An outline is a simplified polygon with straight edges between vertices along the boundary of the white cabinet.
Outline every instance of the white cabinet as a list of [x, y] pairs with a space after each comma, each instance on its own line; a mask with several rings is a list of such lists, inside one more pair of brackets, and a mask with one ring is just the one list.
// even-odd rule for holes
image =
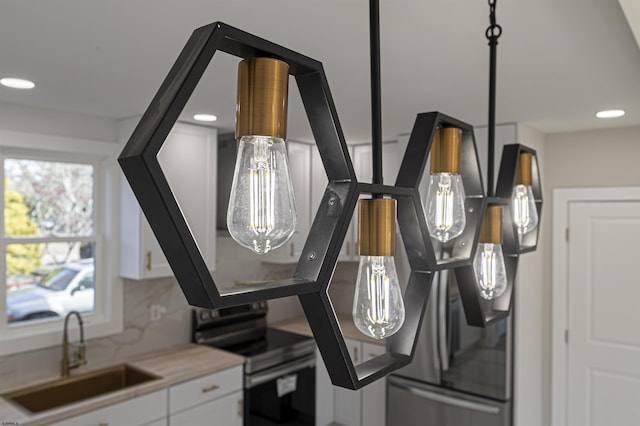
[[[334, 422], [344, 426], [384, 426], [386, 415], [386, 379], [380, 379], [360, 390], [354, 391], [333, 386], [333, 400]], [[385, 353], [385, 346], [351, 339], [344, 339], [351, 357], [355, 365]], [[330, 392], [330, 388], [321, 388], [319, 383], [317, 392]]]
[[56, 426], [101, 426], [108, 425], [157, 426], [177, 425], [182, 426], [243, 426], [243, 393], [242, 388], [243, 366], [238, 366], [185, 382], [146, 395], [140, 396], [55, 423]]
[[166, 425], [167, 401], [167, 396], [165, 389], [131, 399], [64, 420], [58, 423], [53, 424], [57, 426], [80, 426], [135, 425], [139, 426], [146, 425]]
[[[497, 180], [504, 145], [518, 143], [518, 129], [516, 124], [502, 124], [495, 127], [495, 145], [494, 168], [494, 186]], [[487, 180], [488, 131], [488, 128], [484, 126], [476, 126], [474, 130], [479, 159], [485, 185], [488, 185]]]
[[184, 426], [188, 425], [241, 426], [243, 421], [242, 369], [242, 365], [170, 387], [168, 391], [169, 409], [169, 426], [176, 425]]
[[[355, 391], [338, 387], [334, 387], [334, 404], [335, 422], [345, 426], [361, 426], [361, 404], [362, 390]], [[354, 364], [361, 364], [362, 344], [360, 341], [349, 339], [345, 339], [349, 354]]]
[[170, 415], [168, 425], [173, 426], [243, 426], [243, 395], [241, 390], [233, 393], [212, 401], [207, 402], [176, 414]]
[[334, 389], [324, 362], [318, 349], [316, 349], [316, 390], [315, 394], [316, 404], [316, 415], [315, 422], [316, 426], [327, 426], [334, 423]]
[[308, 235], [312, 219], [311, 204], [311, 159], [312, 145], [293, 141], [286, 141], [289, 165], [294, 192], [297, 216], [297, 224], [295, 233], [286, 245], [264, 256], [265, 261], [277, 263], [296, 263], [301, 254]]
[[[215, 265], [216, 181], [217, 134], [215, 129], [199, 126], [180, 123], [176, 123], [158, 155], [159, 162], [209, 269], [213, 270]], [[120, 226], [121, 232], [120, 273], [122, 277], [133, 279], [144, 279], [171, 276], [173, 273], [124, 176], [121, 178], [121, 205]], [[139, 119], [128, 119], [120, 122], [119, 139], [124, 145], [137, 123]]]
[[[381, 379], [370, 384], [361, 390], [361, 395], [362, 413], [361, 417], [362, 421], [362, 426], [385, 426], [386, 412], [386, 379]], [[385, 353], [386, 351], [384, 346], [366, 342], [362, 342], [362, 354], [364, 361], [374, 358]]]
[[[406, 145], [394, 141], [383, 144], [383, 177], [385, 185], [394, 185]], [[311, 205], [312, 219], [320, 203], [328, 182], [319, 153], [315, 147], [312, 151], [311, 180]], [[372, 183], [372, 149], [370, 144], [365, 145], [354, 145], [349, 147], [349, 152], [358, 181]], [[359, 261], [357, 248], [358, 238], [357, 224], [358, 220], [358, 211], [357, 205], [339, 255], [338, 261]]]
[[[312, 223], [327, 186], [328, 182], [327, 176], [319, 153], [315, 145], [312, 149], [311, 178], [311, 223]], [[348, 261], [353, 260], [354, 248], [353, 226], [350, 225], [344, 240], [338, 259], [340, 261]], [[349, 147], [349, 154], [353, 159], [353, 147]]]

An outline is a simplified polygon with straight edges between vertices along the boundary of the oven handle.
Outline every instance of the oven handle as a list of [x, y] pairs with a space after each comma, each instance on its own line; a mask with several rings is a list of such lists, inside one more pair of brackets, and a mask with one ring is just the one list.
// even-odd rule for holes
[[249, 389], [277, 378], [287, 374], [289, 374], [307, 367], [315, 367], [315, 355], [310, 355], [310, 356], [287, 363], [256, 374], [245, 376], [245, 388]]

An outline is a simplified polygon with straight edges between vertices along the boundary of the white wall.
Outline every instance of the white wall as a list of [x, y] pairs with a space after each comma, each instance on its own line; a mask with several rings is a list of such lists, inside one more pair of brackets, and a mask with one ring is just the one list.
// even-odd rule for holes
[[[539, 313], [543, 326], [543, 354], [542, 358], [543, 410], [544, 416], [539, 424], [550, 424], [550, 407], [552, 403], [550, 399], [551, 349], [552, 324], [551, 319], [551, 275], [553, 260], [550, 238], [551, 232], [565, 232], [552, 229], [551, 214], [553, 210], [552, 193], [555, 188], [574, 187], [640, 186], [640, 127], [633, 127], [553, 134], [547, 135], [546, 139], [543, 165], [546, 170], [543, 185], [545, 201], [545, 213], [542, 224], [543, 245], [538, 248], [544, 257], [543, 262], [545, 274], [542, 283], [543, 300], [542, 309]], [[537, 320], [532, 316], [531, 321]]]
[[[514, 304], [515, 308], [514, 371], [514, 426], [537, 426], [548, 424], [545, 419], [548, 412], [545, 401], [544, 389], [548, 386], [548, 376], [540, 373], [544, 370], [544, 353], [545, 325], [548, 318], [543, 315], [545, 308], [544, 276], [546, 243], [549, 239], [543, 225], [540, 233], [537, 251], [522, 255], [519, 260]], [[542, 185], [546, 184], [548, 166], [545, 161], [545, 138], [543, 134], [527, 126], [520, 124], [517, 129], [518, 142], [536, 150], [538, 158]], [[549, 223], [551, 214], [546, 200], [542, 212], [542, 224]]]
[[14, 104], [0, 103], [0, 129], [15, 131], [70, 137], [84, 139], [117, 142], [117, 120], [90, 115], [73, 113]]

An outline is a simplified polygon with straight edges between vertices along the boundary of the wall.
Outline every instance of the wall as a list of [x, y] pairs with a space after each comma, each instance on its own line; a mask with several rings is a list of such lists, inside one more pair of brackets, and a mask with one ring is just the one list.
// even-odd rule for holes
[[[551, 218], [553, 210], [552, 196], [554, 188], [577, 187], [640, 186], [640, 169], [637, 164], [640, 157], [640, 126], [555, 134], [546, 135], [546, 140], [544, 162], [546, 173], [544, 181], [545, 211], [542, 232], [545, 236], [550, 236], [552, 232], [564, 232], [564, 230], [556, 230], [552, 228]], [[542, 361], [544, 377], [543, 385], [544, 405], [544, 416], [542, 424], [550, 424], [550, 393], [552, 319], [551, 314], [551, 283], [553, 260], [550, 237], [545, 239], [542, 249], [544, 256], [543, 307], [541, 315], [544, 326], [543, 357]]]
[[[520, 256], [517, 274], [517, 284], [514, 303], [515, 310], [514, 369], [514, 425], [519, 426], [537, 426], [547, 424], [546, 417], [548, 412], [544, 390], [548, 386], [549, 376], [540, 372], [544, 371], [544, 350], [545, 328], [548, 324], [548, 316], [542, 315], [546, 307], [544, 286], [545, 254], [547, 250], [548, 233], [543, 226], [551, 220], [549, 197], [545, 197], [543, 205], [542, 218], [543, 227], [540, 232], [537, 251]], [[546, 154], [545, 138], [543, 134], [527, 126], [520, 124], [517, 129], [517, 141], [536, 150], [539, 161], [541, 180], [543, 187], [547, 182], [548, 165], [545, 160]]]
[[85, 139], [117, 142], [117, 120], [85, 114], [80, 114], [12, 104], [0, 103], [0, 128], [6, 130], [70, 137]]

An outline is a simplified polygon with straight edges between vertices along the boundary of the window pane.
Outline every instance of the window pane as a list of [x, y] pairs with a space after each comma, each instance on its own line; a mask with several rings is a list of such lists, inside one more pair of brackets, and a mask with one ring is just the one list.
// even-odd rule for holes
[[7, 266], [6, 281], [7, 322], [17, 322], [52, 317], [61, 317], [73, 310], [83, 313], [95, 311], [95, 278], [94, 243], [64, 242], [65, 243], [10, 244], [6, 245], [6, 262]]
[[89, 236], [94, 232], [93, 214], [94, 186], [94, 169], [93, 165], [18, 159], [6, 159], [4, 163], [5, 179], [5, 235], [9, 237], [25, 237], [55, 235], [64, 237]]

